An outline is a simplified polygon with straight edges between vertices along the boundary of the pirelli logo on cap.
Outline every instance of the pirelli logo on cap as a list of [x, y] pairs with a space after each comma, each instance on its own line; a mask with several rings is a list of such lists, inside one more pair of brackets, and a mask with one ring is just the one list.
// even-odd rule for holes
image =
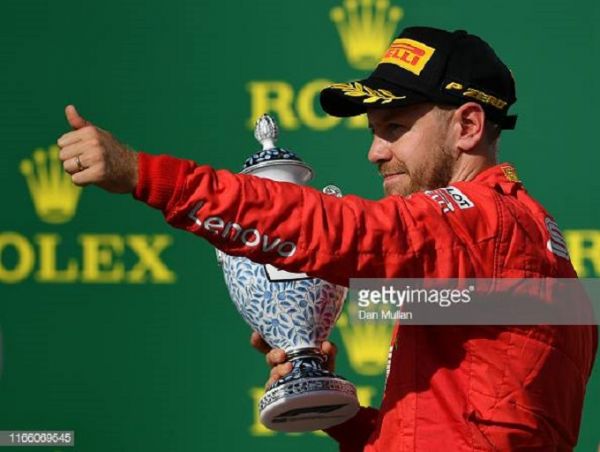
[[380, 63], [387, 63], [396, 65], [417, 75], [419, 75], [435, 51], [435, 49], [415, 40], [404, 38], [394, 40], [384, 55]]

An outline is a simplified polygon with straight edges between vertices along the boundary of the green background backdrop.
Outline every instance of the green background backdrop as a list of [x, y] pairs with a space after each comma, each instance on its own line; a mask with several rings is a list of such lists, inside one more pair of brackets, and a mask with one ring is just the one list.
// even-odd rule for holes
[[[294, 436], [252, 430], [255, 421], [251, 388], [262, 386], [268, 373], [263, 358], [247, 345], [250, 332], [230, 303], [212, 248], [197, 237], [166, 227], [160, 214], [124, 196], [111, 196], [93, 187], [82, 191], [75, 217], [62, 224], [49, 224], [35, 214], [31, 195], [18, 166], [38, 148], [46, 149], [68, 130], [62, 108], [74, 102], [82, 114], [135, 148], [174, 155], [237, 171], [245, 158], [259, 148], [248, 125], [256, 98], [250, 87], [271, 80], [290, 85], [296, 98], [316, 80], [344, 81], [363, 77], [367, 72], [351, 67], [329, 12], [343, 0], [180, 1], [134, 0], [104, 2], [5, 0], [0, 5], [0, 188], [3, 194], [0, 227], [0, 266], [10, 274], [24, 259], [9, 239], [16, 233], [33, 252], [34, 266], [18, 283], [0, 279], [0, 329], [2, 336], [0, 387], [0, 430], [76, 430], [76, 451], [144, 451], [335, 450], [333, 441], [313, 434]], [[502, 138], [501, 158], [515, 163], [528, 188], [554, 214], [572, 246], [579, 246], [578, 270], [589, 277], [600, 275], [600, 225], [597, 129], [599, 33], [600, 9], [596, 1], [504, 1], [392, 0], [404, 13], [397, 27], [424, 25], [466, 29], [487, 39], [514, 73], [519, 101], [513, 109], [519, 115], [518, 129]], [[63, 270], [71, 259], [85, 266], [80, 236], [107, 234], [119, 241], [131, 234], [170, 236], [172, 242], [160, 255], [161, 262], [177, 277], [173, 283], [156, 283], [149, 274], [143, 284], [83, 282], [80, 269], [74, 282], [42, 282], [36, 276], [40, 263], [40, 233], [57, 237], [56, 266]], [[380, 179], [366, 159], [370, 133], [343, 122], [326, 130], [317, 129], [293, 103], [297, 124], [293, 130], [282, 124], [280, 144], [295, 150], [316, 169], [315, 187], [334, 182], [345, 192], [376, 199], [381, 193]], [[589, 387], [578, 451], [596, 451], [599, 441], [600, 372], [597, 368]], [[360, 385], [373, 388], [375, 404], [382, 388], [383, 375], [367, 376], [351, 366], [342, 345], [338, 371]], [[121, 254], [113, 250], [107, 271], [119, 262], [128, 270], [137, 262], [136, 254], [126, 246]], [[340, 331], [335, 330], [332, 339], [341, 344]]]

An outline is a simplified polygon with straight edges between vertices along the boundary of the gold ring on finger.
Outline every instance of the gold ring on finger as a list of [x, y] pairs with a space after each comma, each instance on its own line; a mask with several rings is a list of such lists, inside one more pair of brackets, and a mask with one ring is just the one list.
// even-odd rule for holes
[[79, 172], [80, 171], [84, 171], [82, 170], [86, 169], [83, 165], [80, 160], [80, 156], [79, 155], [75, 157], [75, 162], [77, 166]]

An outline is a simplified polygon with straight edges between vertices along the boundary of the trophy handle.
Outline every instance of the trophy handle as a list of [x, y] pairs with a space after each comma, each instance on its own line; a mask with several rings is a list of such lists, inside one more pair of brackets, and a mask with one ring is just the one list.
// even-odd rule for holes
[[340, 188], [334, 185], [326, 185], [322, 190], [323, 193], [328, 195], [332, 195], [339, 198], [342, 197], [342, 192]]

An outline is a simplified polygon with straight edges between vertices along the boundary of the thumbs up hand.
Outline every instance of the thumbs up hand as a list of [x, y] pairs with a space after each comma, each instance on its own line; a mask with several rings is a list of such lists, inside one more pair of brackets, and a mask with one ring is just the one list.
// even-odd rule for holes
[[92, 124], [90, 123], [80, 116], [76, 109], [73, 105], [68, 105], [65, 109], [66, 118], [73, 130], [77, 130]]
[[68, 105], [65, 110], [66, 118], [73, 130], [61, 136], [57, 142], [61, 150], [59, 155], [66, 172], [70, 174], [74, 184], [80, 186], [94, 184], [110, 192], [117, 193], [128, 193], [134, 190], [137, 183], [137, 153], [121, 143], [108, 132], [96, 126], [82, 117], [72, 105]]

